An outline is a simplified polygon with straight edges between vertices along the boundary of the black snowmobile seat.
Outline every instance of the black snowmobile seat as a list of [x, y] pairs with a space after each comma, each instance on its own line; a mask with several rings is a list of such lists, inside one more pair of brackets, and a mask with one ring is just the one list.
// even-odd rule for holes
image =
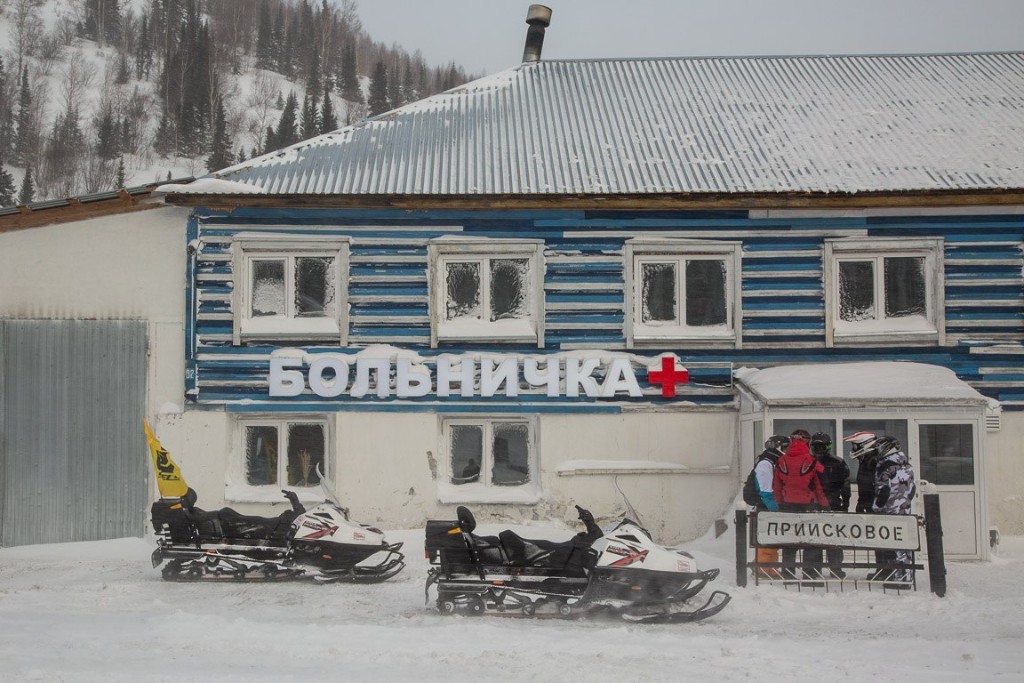
[[524, 539], [511, 530], [503, 530], [499, 535], [500, 542], [511, 564], [518, 566], [528, 566], [537, 558], [544, 555], [551, 555], [549, 561], [543, 562], [544, 566], [563, 565], [575, 546], [574, 541], [558, 542], [540, 539]]
[[186, 510], [186, 515], [197, 527], [201, 536], [246, 539], [283, 538], [282, 528], [286, 531], [297, 514], [293, 511], [286, 511], [277, 517], [268, 518], [257, 516], [244, 515], [228, 507], [213, 511], [208, 511], [193, 507]]

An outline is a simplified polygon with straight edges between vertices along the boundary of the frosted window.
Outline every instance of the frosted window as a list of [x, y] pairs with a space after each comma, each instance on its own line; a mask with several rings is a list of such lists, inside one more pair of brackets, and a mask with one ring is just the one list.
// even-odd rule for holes
[[641, 318], [643, 323], [673, 322], [677, 320], [677, 306], [676, 263], [643, 263], [642, 268], [642, 313]]
[[480, 481], [479, 477], [483, 455], [483, 428], [479, 425], [453, 425], [450, 432], [451, 436], [450, 452], [451, 456], [451, 483], [458, 485]]
[[491, 263], [490, 298], [490, 321], [514, 318], [524, 318], [527, 314], [527, 291], [528, 261], [524, 259], [493, 259]]
[[727, 321], [726, 277], [726, 263], [721, 260], [695, 260], [686, 262], [685, 274], [686, 280], [685, 325], [695, 327], [701, 326], [724, 325]]
[[246, 480], [249, 485], [268, 485], [277, 483], [278, 471], [278, 429], [272, 426], [250, 426], [245, 428]]
[[493, 484], [499, 486], [512, 486], [526, 484], [530, 481], [529, 462], [529, 450], [528, 425], [524, 423], [495, 423], [493, 430], [493, 457], [492, 480]]
[[289, 486], [309, 487], [318, 485], [317, 468], [321, 471], [325, 471], [324, 462], [325, 439], [323, 424], [305, 424], [297, 423], [288, 425], [287, 468], [287, 480]]
[[253, 264], [253, 278], [252, 309], [251, 313], [253, 317], [277, 315], [285, 315], [285, 260], [255, 260]]
[[918, 257], [892, 257], [884, 259], [885, 314], [887, 318], [902, 317], [926, 314], [926, 288], [925, 259]]
[[446, 263], [445, 278], [447, 296], [446, 318], [452, 320], [460, 318], [470, 318], [479, 319], [481, 315], [480, 288], [480, 263]]
[[854, 321], [875, 319], [874, 282], [874, 265], [872, 261], [840, 261], [839, 266], [839, 317], [845, 321]]
[[302, 317], [335, 317], [335, 278], [334, 259], [322, 257], [300, 257], [296, 259], [295, 288], [295, 314]]

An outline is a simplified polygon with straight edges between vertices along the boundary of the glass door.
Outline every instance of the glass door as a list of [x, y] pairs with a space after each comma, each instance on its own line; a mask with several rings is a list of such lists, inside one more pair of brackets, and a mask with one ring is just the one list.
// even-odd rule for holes
[[913, 461], [919, 481], [926, 481], [937, 486], [940, 501], [944, 551], [947, 555], [978, 556], [980, 549], [978, 543], [982, 536], [980, 497], [978, 487], [980, 477], [975, 425], [968, 422], [955, 423], [945, 422], [917, 421], [917, 460]]

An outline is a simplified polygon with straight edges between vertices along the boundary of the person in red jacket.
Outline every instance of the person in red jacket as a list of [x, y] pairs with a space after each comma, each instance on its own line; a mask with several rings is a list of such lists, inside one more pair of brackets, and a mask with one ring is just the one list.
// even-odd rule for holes
[[[811, 455], [807, 442], [802, 439], [793, 439], [785, 453], [776, 463], [773, 484], [774, 496], [781, 512], [803, 512], [829, 509], [829, 504], [823, 490], [818, 476], [825, 468]], [[806, 548], [803, 555], [804, 564], [803, 579], [821, 578], [823, 553], [821, 548]], [[782, 550], [783, 578], [796, 579], [795, 569], [797, 548], [787, 547]], [[813, 583], [809, 586], [821, 585]]]

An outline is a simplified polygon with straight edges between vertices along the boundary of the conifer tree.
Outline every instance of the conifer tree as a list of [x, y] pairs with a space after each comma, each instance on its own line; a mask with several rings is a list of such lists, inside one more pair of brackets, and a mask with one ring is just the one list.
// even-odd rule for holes
[[20, 204], [29, 204], [34, 200], [35, 190], [32, 174], [32, 167], [28, 166], [26, 169], [18, 199]]
[[333, 131], [338, 128], [338, 122], [337, 117], [334, 111], [329, 85], [325, 84], [322, 105], [320, 115], [320, 122], [319, 131], [321, 134]]
[[119, 127], [115, 123], [113, 115], [109, 106], [105, 106], [97, 126], [97, 140], [96, 151], [101, 160], [108, 161], [119, 155], [117, 131]]
[[312, 47], [312, 55], [307, 78], [307, 87], [306, 91], [310, 96], [312, 108], [315, 112], [319, 104], [318, 100], [322, 86], [321, 60], [315, 42]]
[[142, 80], [148, 77], [152, 64], [152, 48], [149, 24], [149, 18], [146, 14], [142, 14], [138, 39], [136, 43], [135, 60], [135, 74], [136, 80]]
[[15, 144], [15, 161], [22, 165], [28, 165], [35, 162], [36, 149], [39, 137], [39, 131], [33, 108], [33, 99], [29, 85], [28, 72], [28, 67], [24, 66], [22, 73], [21, 86], [19, 93], [19, 108], [17, 122], [17, 138]]
[[391, 109], [400, 106], [403, 102], [401, 90], [401, 81], [397, 64], [393, 70], [389, 69], [386, 80], [386, 87], [387, 99]]
[[300, 139], [308, 139], [318, 134], [319, 130], [318, 114], [309, 92], [304, 96], [304, 100], [301, 117], [300, 132]]
[[85, 21], [83, 29], [85, 37], [98, 41], [101, 45], [105, 43], [116, 44], [121, 34], [121, 15], [118, 0], [85, 0]]
[[115, 83], [119, 85], [124, 85], [128, 83], [130, 79], [130, 72], [127, 55], [124, 51], [119, 54], [118, 65], [118, 70], [115, 79]]
[[126, 172], [123, 155], [119, 157], [115, 180], [115, 188], [124, 188], [126, 183]]
[[369, 91], [367, 103], [369, 108], [369, 116], [375, 116], [384, 113], [390, 109], [388, 97], [388, 79], [386, 67], [382, 61], [378, 61], [375, 67], [369, 83]]
[[274, 56], [274, 41], [273, 28], [270, 13], [269, 2], [262, 2], [260, 8], [260, 13], [258, 22], [256, 46], [256, 66], [265, 69], [272, 69], [276, 66]]
[[0, 206], [9, 206], [15, 204], [15, 186], [13, 177], [4, 167], [0, 158]]
[[56, 118], [51, 134], [46, 142], [43, 158], [44, 163], [40, 170], [39, 177], [40, 186], [48, 196], [71, 196], [77, 192], [78, 174], [86, 145], [79, 121], [79, 111], [74, 104], [69, 103], [68, 108]]
[[299, 133], [297, 126], [298, 105], [295, 93], [291, 91], [287, 99], [280, 119], [277, 128], [273, 146], [268, 146], [268, 151], [289, 146], [299, 141]]
[[174, 125], [166, 109], [164, 109], [154, 137], [153, 149], [158, 154], [165, 157], [174, 153], [176, 149], [176, 133]]
[[7, 154], [13, 149], [14, 135], [14, 120], [13, 109], [11, 103], [6, 96], [8, 89], [8, 76], [4, 67], [2, 56], [0, 56], [0, 158], [6, 158]]
[[212, 171], [228, 167], [234, 163], [231, 149], [232, 145], [227, 128], [225, 111], [222, 96], [218, 96], [215, 111], [211, 144], [211, 152], [206, 162], [208, 171]]
[[341, 67], [338, 75], [340, 93], [343, 99], [350, 102], [362, 102], [363, 98], [358, 78], [355, 47], [351, 40], [342, 48]]
[[272, 26], [273, 65], [278, 72], [283, 74], [288, 75], [288, 59], [284, 54], [287, 29], [285, 19], [284, 8], [283, 3], [278, 6], [277, 16]]

